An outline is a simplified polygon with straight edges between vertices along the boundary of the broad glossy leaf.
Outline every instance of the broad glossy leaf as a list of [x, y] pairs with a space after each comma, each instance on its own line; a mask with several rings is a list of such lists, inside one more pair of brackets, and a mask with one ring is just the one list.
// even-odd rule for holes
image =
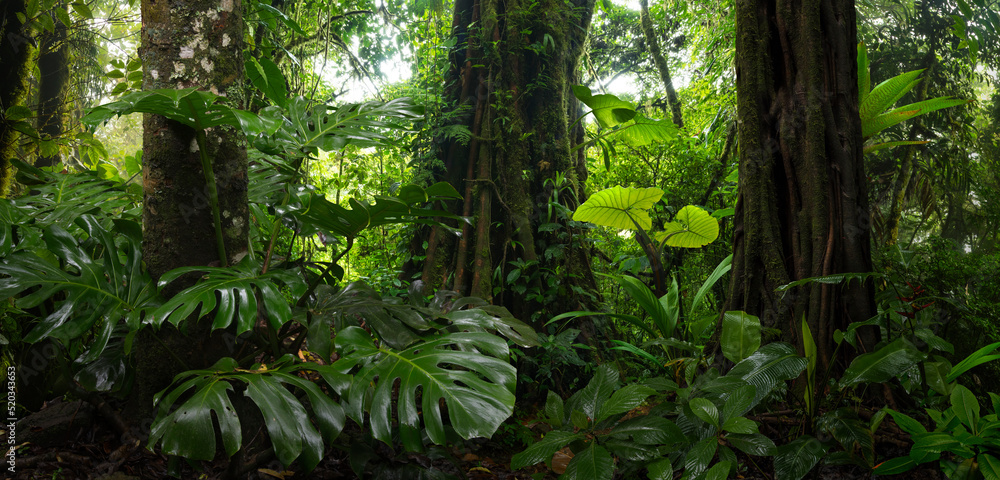
[[901, 337], [891, 343], [874, 352], [861, 355], [855, 358], [842, 376], [839, 384], [841, 388], [847, 388], [860, 383], [880, 383], [885, 382], [895, 377], [926, 357], [926, 355], [918, 350], [909, 341]]
[[598, 367], [597, 370], [588, 385], [571, 396], [566, 403], [566, 408], [571, 411], [576, 410], [582, 411], [588, 417], [592, 419], [596, 417], [598, 411], [609, 398], [618, 386], [619, 378], [618, 372], [610, 364], [605, 364]]
[[869, 137], [889, 127], [911, 118], [942, 109], [967, 104], [970, 100], [957, 99], [949, 97], [939, 97], [936, 98], [902, 106], [894, 109], [888, 112], [877, 116], [863, 123], [863, 137]]
[[291, 154], [307, 151], [315, 152], [320, 149], [330, 152], [340, 150], [349, 144], [361, 147], [379, 146], [388, 144], [388, 137], [379, 130], [399, 127], [388, 121], [393, 119], [406, 121], [418, 118], [423, 112], [407, 98], [395, 99], [385, 103], [375, 102], [337, 106], [322, 104], [315, 104], [303, 97], [296, 97], [288, 102], [285, 110], [268, 110], [266, 114], [280, 128], [269, 140], [272, 146]]
[[720, 427], [719, 420], [719, 414], [718, 407], [708, 399], [701, 397], [690, 399], [689, 406], [696, 417], [708, 424], [718, 428]]
[[737, 365], [726, 375], [741, 378], [757, 389], [750, 407], [751, 408], [756, 405], [776, 386], [780, 383], [798, 376], [806, 367], [807, 361], [798, 355], [791, 345], [781, 342], [777, 342], [765, 345]]
[[263, 124], [256, 115], [224, 105], [225, 98], [206, 91], [188, 88], [186, 89], [163, 89], [133, 92], [122, 96], [116, 101], [96, 107], [81, 119], [82, 123], [91, 126], [95, 126], [105, 123], [113, 117], [133, 113], [148, 113], [161, 115], [195, 129], [200, 130], [225, 125], [241, 128], [246, 134], [255, 134], [265, 131]]
[[942, 453], [949, 452], [954, 453], [966, 458], [974, 456], [973, 452], [959, 442], [952, 433], [946, 432], [929, 432], [913, 435], [912, 439], [914, 443], [910, 452], [910, 458], [917, 463], [922, 463], [937, 460]]
[[962, 385], [957, 385], [951, 393], [950, 398], [952, 409], [957, 418], [966, 426], [973, 435], [978, 434], [978, 426], [980, 418], [980, 405], [974, 394], [967, 388]]
[[85, 214], [92, 214], [98, 218], [123, 217], [123, 210], [133, 207], [133, 198], [124, 185], [102, 179], [95, 171], [67, 174], [47, 172], [13, 158], [12, 162], [18, 169], [17, 179], [23, 183], [31, 184], [35, 193], [13, 200], [15, 206], [30, 209], [35, 228], [43, 228], [50, 225], [66, 226]]
[[677, 425], [665, 418], [652, 415], [646, 415], [632, 418], [624, 421], [613, 427], [609, 434], [614, 437], [626, 437], [631, 438], [638, 443], [648, 445], [666, 445], [686, 442], [686, 439]]
[[687, 451], [684, 460], [685, 475], [691, 478], [695, 478], [707, 469], [716, 452], [718, 445], [718, 439], [712, 435], [699, 441]]
[[272, 376], [263, 375], [246, 375], [241, 378], [248, 383], [245, 393], [260, 409], [277, 457], [285, 465], [289, 465], [298, 458], [309, 471], [317, 465], [323, 454], [323, 443], [320, 435], [309, 421], [309, 417], [302, 403]]
[[684, 207], [678, 212], [673, 221], [665, 225], [663, 231], [655, 234], [656, 240], [669, 246], [687, 248], [700, 248], [718, 239], [719, 229], [718, 220], [714, 218], [706, 211], [694, 205], [689, 205]]
[[[342, 358], [333, 364], [339, 371], [346, 372], [359, 368], [347, 395], [347, 414], [360, 423], [364, 421], [363, 413], [368, 412], [373, 437], [388, 444], [392, 442], [392, 404], [396, 405], [401, 436], [411, 438], [421, 425], [421, 411], [424, 427], [431, 441], [441, 445], [446, 442], [440, 402], [444, 402], [451, 425], [462, 438], [489, 437], [512, 412], [514, 402], [515, 370], [507, 361], [508, 350], [505, 340], [488, 333], [470, 332], [448, 333], [399, 351], [384, 345], [376, 346], [370, 334], [358, 327], [349, 327], [337, 333], [336, 342]], [[404, 445], [411, 449], [419, 449], [420, 445]], [[423, 402], [417, 404], [418, 388]], [[398, 400], [394, 392], [398, 383]]]
[[996, 342], [981, 348], [964, 359], [954, 366], [948, 374], [946, 381], [949, 383], [954, 381], [965, 372], [974, 367], [1000, 358], [1000, 354], [992, 354], [1000, 346], [1000, 342]]
[[896, 475], [910, 470], [916, 467], [917, 463], [912, 460], [909, 456], [904, 456], [891, 459], [878, 464], [872, 471], [878, 475]]
[[513, 456], [511, 460], [511, 470], [518, 470], [528, 466], [544, 462], [548, 462], [556, 452], [565, 446], [575, 441], [586, 438], [584, 433], [576, 433], [560, 430], [553, 430], [545, 435], [542, 439], [532, 444], [525, 450]]
[[614, 392], [611, 397], [598, 408], [598, 412], [595, 418], [595, 423], [602, 421], [612, 416], [624, 413], [629, 411], [643, 403], [650, 396], [657, 392], [651, 388], [643, 385], [635, 384], [628, 385]]
[[859, 105], [863, 104], [870, 91], [870, 78], [869, 65], [867, 55], [867, 49], [865, 44], [862, 42], [858, 44], [857, 50], [858, 52], [857, 63], [858, 79]]
[[672, 338], [679, 312], [676, 302], [673, 306], [673, 310], [667, 310], [671, 303], [662, 299], [657, 299], [649, 287], [637, 278], [626, 275], [611, 277], [616, 279], [632, 300], [636, 302], [650, 317], [657, 330], [656, 334], [663, 338]]
[[755, 316], [739, 311], [729, 311], [724, 314], [722, 322], [721, 343], [723, 355], [732, 362], [737, 363], [748, 357], [759, 349], [761, 341], [761, 328], [759, 319]]
[[725, 480], [729, 475], [732, 464], [730, 461], [720, 461], [714, 465], [705, 472], [704, 480]]
[[254, 58], [250, 58], [245, 61], [245, 69], [247, 73], [247, 77], [255, 87], [259, 89], [266, 97], [277, 105], [282, 107], [286, 106], [288, 94], [285, 79], [277, 65], [270, 59], [266, 57], [262, 57], [259, 61]]
[[977, 456], [978, 463], [980, 472], [982, 473], [985, 480], [1000, 480], [1000, 460], [990, 454], [982, 453]]
[[726, 436], [727, 441], [734, 447], [748, 454], [759, 456], [766, 456], [775, 455], [777, 451], [777, 447], [768, 437], [758, 433], [742, 434], [733, 433]]
[[[237, 367], [232, 358], [223, 358], [209, 369], [185, 372], [182, 376], [194, 376], [176, 387], [157, 394], [156, 401], [159, 405], [159, 414], [152, 426], [147, 448], [152, 449], [158, 442], [162, 443], [162, 452], [172, 455], [177, 455], [194, 460], [211, 460], [215, 457], [216, 439], [213, 418], [213, 411], [219, 424], [223, 444], [227, 455], [231, 456], [241, 447], [242, 439], [239, 418], [227, 394], [233, 390], [232, 385], [221, 376]], [[190, 397], [174, 411], [168, 414], [174, 403], [191, 389], [195, 389]]]
[[549, 390], [544, 410], [548, 423], [557, 428], [562, 426], [565, 420], [565, 416], [564, 403], [562, 399], [558, 394], [551, 390]]
[[413, 189], [403, 187], [397, 197], [377, 196], [374, 204], [352, 198], [348, 201], [350, 209], [328, 201], [325, 197], [306, 187], [301, 187], [294, 195], [294, 200], [287, 205], [276, 209], [278, 215], [296, 220], [303, 234], [310, 235], [319, 232], [324, 232], [336, 237], [355, 238], [366, 229], [384, 225], [413, 223], [439, 225], [437, 218], [446, 218], [464, 221], [466, 220], [446, 211], [422, 207], [426, 202], [461, 198], [452, 187], [437, 184], [432, 186], [437, 193], [430, 195], [420, 188], [422, 195], [414, 195]]
[[648, 469], [647, 478], [650, 480], [672, 480], [673, 476], [673, 469], [672, 464], [669, 458], [662, 458], [647, 465], [647, 471]]
[[662, 197], [663, 191], [656, 187], [642, 188], [636, 188], [615, 186], [593, 194], [581, 205], [577, 209], [572, 218], [575, 221], [588, 222], [603, 226], [621, 229], [635, 230], [636, 224], [643, 229], [648, 230], [652, 225], [648, 210]]
[[611, 128], [617, 126], [630, 120], [636, 116], [636, 112], [634, 107], [631, 103], [623, 101], [614, 95], [606, 94], [593, 95], [588, 87], [580, 85], [574, 85], [572, 88], [575, 95], [580, 101], [589, 107], [602, 128]]
[[565, 473], [559, 478], [566, 480], [610, 480], [614, 473], [614, 463], [610, 453], [604, 448], [592, 442], [587, 448], [575, 455], [568, 465]]
[[727, 418], [722, 426], [722, 429], [728, 432], [738, 434], [751, 434], [758, 433], [758, 426], [756, 422], [745, 417], [736, 417]]
[[775, 480], [799, 480], [807, 475], [826, 453], [826, 450], [820, 442], [810, 435], [803, 435], [786, 445], [777, 447], [777, 453], [774, 460]]
[[866, 423], [861, 420], [853, 409], [844, 407], [821, 415], [817, 422], [819, 430], [830, 435], [840, 443], [847, 452], [859, 452], [866, 462], [869, 468], [874, 460], [874, 439], [871, 431]]
[[252, 329], [257, 319], [257, 293], [262, 298], [271, 326], [277, 330], [292, 318], [291, 308], [278, 285], [284, 284], [293, 297], [301, 296], [308, 286], [296, 271], [274, 269], [261, 275], [261, 265], [248, 255], [236, 265], [227, 268], [209, 267], [183, 267], [172, 270], [161, 276], [159, 283], [161, 287], [189, 272], [203, 272], [202, 279], [196, 284], [178, 293], [150, 314], [153, 324], [159, 326], [165, 321], [177, 325], [200, 307], [197, 319], [216, 311], [212, 326], [213, 330], [228, 327], [235, 319], [237, 323], [237, 336]]
[[[20, 308], [31, 308], [51, 299], [53, 306], [52, 312], [36, 324], [24, 337], [24, 342], [33, 343], [46, 338], [54, 338], [68, 343], [90, 334], [85, 352], [77, 361], [84, 364], [94, 361], [100, 356], [121, 321], [138, 328], [142, 310], [156, 306], [157, 296], [149, 276], [143, 271], [140, 247], [141, 233], [136, 223], [121, 220], [112, 231], [106, 230], [94, 216], [84, 215], [76, 219], [75, 225], [90, 236], [89, 240], [82, 242], [61, 227], [52, 225], [44, 229], [43, 238], [47, 249], [64, 267], [30, 251], [16, 251], [0, 260], [0, 275], [8, 276], [0, 286], [0, 299], [22, 294], [15, 304]], [[105, 253], [96, 259], [90, 255], [96, 247]]]

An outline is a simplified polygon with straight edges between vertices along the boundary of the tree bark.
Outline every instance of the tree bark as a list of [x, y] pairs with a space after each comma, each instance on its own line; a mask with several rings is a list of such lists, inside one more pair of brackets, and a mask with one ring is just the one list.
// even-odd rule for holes
[[[456, 0], [452, 32], [465, 45], [452, 56], [452, 87], [445, 93], [466, 112], [460, 119], [473, 134], [467, 143], [456, 140], [444, 140], [435, 177], [449, 181], [466, 199], [456, 213], [474, 218], [473, 225], [464, 225], [458, 239], [442, 229], [434, 229], [428, 238], [421, 278], [429, 288], [443, 287], [493, 300], [524, 320], [534, 319], [538, 328], [549, 313], [576, 310], [589, 301], [583, 292], [596, 291], [588, 256], [580, 241], [582, 232], [569, 226], [568, 213], [584, 200], [585, 160], [582, 150], [573, 151], [571, 147], [582, 142], [583, 132], [581, 125], [571, 126], [581, 113], [581, 107], [571, 93], [571, 85], [578, 80], [578, 65], [594, 6], [594, 0], [555, 0], [499, 2], [492, 0]], [[527, 263], [521, 268], [510, 263], [517, 258]]]
[[[38, 59], [39, 76], [38, 97], [38, 130], [43, 138], [54, 139], [60, 137], [64, 130], [64, 117], [66, 113], [66, 96], [69, 79], [69, 49], [67, 43], [67, 27], [60, 21], [54, 18], [55, 32], [45, 34], [41, 41], [41, 52]], [[46, 156], [39, 154], [35, 166], [53, 166], [61, 163], [60, 155]]]
[[[145, 114], [143, 121], [143, 171], [144, 193], [143, 220], [143, 259], [154, 281], [169, 270], [183, 266], [220, 264], [209, 197], [194, 130], [158, 115]], [[142, 45], [140, 51], [144, 69], [144, 89], [200, 87], [230, 98], [235, 106], [243, 75], [243, 6], [241, 0], [142, 0]], [[204, 368], [233, 351], [233, 335], [221, 332], [210, 335], [207, 322], [188, 322], [185, 332], [166, 326], [158, 332], [142, 330], [132, 351], [137, 377], [127, 408], [129, 420], [134, 423], [152, 421], [152, 395], [169, 385], [175, 374], [193, 368]], [[247, 167], [246, 146], [241, 134], [233, 128], [214, 128], [207, 132], [207, 144], [216, 179], [228, 265], [246, 253], [248, 228]], [[188, 277], [172, 282], [162, 294], [168, 298], [197, 279]]]
[[17, 143], [20, 134], [12, 128], [11, 123], [6, 116], [6, 110], [12, 106], [25, 104], [31, 67], [35, 49], [33, 41], [23, 29], [16, 14], [25, 10], [25, 0], [5, 0], [0, 8], [0, 85], [4, 85], [0, 90], [0, 198], [6, 197], [10, 190], [14, 170], [9, 160], [16, 157]]
[[[850, 322], [866, 320], [875, 314], [873, 285], [854, 281], [840, 285], [810, 283], [781, 296], [774, 289], [795, 280], [838, 273], [871, 271], [869, 212], [858, 109], [855, 6], [853, 0], [737, 0], [737, 79], [740, 158], [739, 187], [734, 224], [734, 260], [727, 310], [742, 310], [759, 316], [764, 325], [783, 330], [785, 339], [798, 343], [799, 323], [805, 316], [817, 345], [822, 369], [833, 361], [834, 329], [844, 330]], [[872, 347], [872, 332], [865, 332], [861, 348]]]

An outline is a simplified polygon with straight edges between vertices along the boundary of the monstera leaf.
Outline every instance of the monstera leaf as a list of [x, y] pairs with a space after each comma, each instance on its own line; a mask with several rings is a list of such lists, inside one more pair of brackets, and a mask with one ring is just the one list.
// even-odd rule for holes
[[401, 187], [396, 197], [376, 196], [374, 204], [361, 200], [349, 199], [349, 209], [329, 201], [325, 197], [306, 187], [301, 187], [295, 195], [297, 200], [290, 204], [276, 209], [279, 215], [290, 218], [297, 222], [304, 235], [309, 235], [321, 231], [331, 235], [346, 238], [353, 238], [367, 228], [384, 225], [403, 223], [440, 224], [435, 218], [448, 218], [462, 221], [466, 220], [447, 211], [421, 207], [425, 202], [460, 199], [458, 192], [449, 183], [441, 182], [424, 189], [415, 185], [408, 185]]
[[688, 205], [680, 210], [673, 221], [664, 226], [664, 231], [655, 235], [657, 241], [662, 242], [669, 246], [688, 248], [699, 248], [712, 242], [718, 238], [719, 230], [718, 220], [713, 217], [706, 211], [694, 205]]
[[388, 143], [388, 138], [378, 131], [388, 128], [401, 128], [393, 120], [412, 120], [422, 116], [422, 109], [407, 98], [395, 99], [385, 103], [375, 102], [337, 106], [313, 103], [302, 96], [287, 101], [285, 108], [274, 106], [265, 108], [259, 113], [263, 123], [268, 126], [267, 135], [258, 139], [257, 147], [268, 153], [286, 153], [300, 156], [304, 152], [316, 154], [317, 150], [338, 151], [349, 144], [361, 147], [377, 146]]
[[[24, 337], [25, 342], [33, 343], [46, 338], [55, 338], [67, 343], [88, 335], [87, 349], [78, 361], [84, 364], [94, 361], [103, 351], [120, 321], [124, 320], [135, 329], [140, 325], [142, 309], [155, 307], [156, 293], [150, 278], [143, 272], [140, 249], [141, 228], [133, 222], [119, 220], [109, 232], [92, 215], [83, 215], [74, 223], [90, 236], [82, 242], [56, 224], [45, 228], [43, 236], [47, 252], [17, 251], [0, 261], [0, 275], [4, 280], [0, 287], [0, 298], [7, 298], [24, 293], [17, 301], [18, 308], [32, 308], [47, 300], [54, 301], [53, 312], [38, 322]], [[94, 250], [104, 250], [101, 257], [90, 256]]]
[[662, 197], [663, 191], [656, 187], [642, 188], [636, 188], [615, 186], [593, 194], [588, 200], [578, 207], [572, 218], [575, 221], [588, 222], [604, 226], [621, 229], [635, 229], [636, 225], [648, 231], [652, 223], [647, 211]]
[[67, 174], [47, 172], [15, 159], [11, 162], [17, 167], [19, 181], [31, 183], [34, 193], [14, 200], [15, 205], [30, 209], [34, 227], [41, 227], [52, 225], [70, 225], [83, 214], [100, 214], [105, 217], [119, 216], [121, 211], [134, 205], [141, 197], [133, 196], [125, 185], [102, 179], [97, 172], [91, 171]]
[[[462, 438], [490, 437], [504, 420], [513, 413], [516, 370], [507, 362], [508, 348], [504, 340], [489, 333], [475, 332], [447, 333], [402, 350], [375, 344], [371, 335], [359, 327], [349, 327], [337, 333], [336, 342], [342, 357], [331, 366], [341, 372], [357, 371], [344, 398], [347, 414], [360, 424], [364, 424], [364, 413], [368, 412], [371, 431], [375, 438], [388, 444], [392, 444], [393, 403], [398, 415], [399, 437], [406, 449], [418, 451], [422, 449], [421, 420], [429, 439], [438, 445], [447, 442], [440, 402], [445, 404], [450, 424]], [[417, 403], [419, 389], [421, 402]]]
[[[208, 369], [183, 372], [173, 382], [178, 385], [158, 393], [154, 399], [158, 406], [158, 416], [153, 424], [148, 444], [150, 448], [161, 442], [163, 453], [182, 456], [194, 460], [211, 460], [215, 457], [216, 440], [213, 418], [218, 422], [221, 440], [227, 456], [231, 456], [242, 447], [240, 420], [228, 395], [234, 392], [233, 382], [243, 382], [246, 386], [244, 395], [253, 401], [261, 411], [278, 460], [287, 465], [298, 459], [307, 470], [312, 470], [320, 461], [325, 450], [324, 443], [330, 444], [343, 429], [346, 419], [343, 408], [315, 383], [298, 376], [304, 371], [321, 369], [330, 388], [336, 390], [347, 382], [346, 378], [327, 367], [309, 363], [295, 364], [292, 355], [286, 355], [270, 366], [262, 365], [252, 369], [240, 369], [233, 358], [224, 358]], [[289, 386], [301, 390], [308, 401], [308, 408], [290, 391]], [[174, 407], [182, 396], [186, 400]]]
[[91, 126], [95, 126], [105, 123], [113, 117], [134, 113], [149, 113], [161, 115], [195, 129], [200, 130], [223, 125], [238, 127], [248, 134], [262, 133], [266, 130], [264, 124], [256, 114], [230, 107], [223, 103], [227, 99], [209, 92], [192, 88], [185, 89], [161, 89], [129, 93], [121, 97], [116, 101], [96, 107], [81, 119], [82, 123]]
[[261, 275], [261, 265], [248, 255], [238, 264], [228, 268], [208, 267], [185, 267], [174, 269], [161, 276], [159, 284], [161, 288], [184, 274], [196, 272], [203, 274], [201, 281], [177, 294], [150, 314], [154, 325], [159, 326], [166, 320], [175, 325], [188, 317], [200, 306], [198, 319], [215, 310], [216, 314], [212, 326], [212, 330], [229, 327], [237, 313], [237, 336], [252, 329], [257, 318], [257, 291], [262, 298], [272, 327], [278, 329], [292, 317], [291, 309], [278, 284], [284, 284], [293, 297], [302, 295], [308, 287], [300, 275], [294, 271], [275, 269]]

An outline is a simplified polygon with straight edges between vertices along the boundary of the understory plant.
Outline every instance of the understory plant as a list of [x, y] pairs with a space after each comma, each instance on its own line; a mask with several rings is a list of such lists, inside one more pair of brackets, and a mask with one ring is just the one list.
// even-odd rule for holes
[[[314, 105], [296, 97], [257, 114], [233, 109], [211, 93], [188, 89], [137, 92], [94, 110], [86, 119], [95, 125], [115, 115], [138, 112], [167, 115], [197, 129], [220, 124], [239, 126], [265, 153], [251, 171], [251, 208], [258, 241], [236, 265], [186, 267], [167, 272], [155, 284], [143, 267], [137, 197], [124, 182], [105, 179], [92, 172], [55, 174], [23, 166], [24, 173], [35, 177], [35, 194], [16, 200], [0, 199], [0, 277], [0, 299], [14, 297], [17, 308], [32, 311], [38, 319], [21, 327], [27, 344], [53, 340], [66, 348], [73, 360], [70, 374], [86, 391], [126, 393], [133, 340], [139, 332], [169, 323], [182, 328], [196, 319], [209, 318], [213, 330], [224, 330], [236, 347], [209, 369], [184, 372], [156, 397], [158, 411], [147, 446], [194, 461], [214, 459], [219, 444], [229, 457], [246, 445], [234, 399], [244, 397], [262, 413], [274, 453], [285, 466], [297, 461], [306, 471], [314, 468], [351, 418], [376, 441], [414, 451], [464, 438], [489, 437], [513, 411], [516, 372], [509, 362], [509, 345], [537, 346], [535, 332], [504, 309], [442, 291], [428, 301], [414, 293], [405, 300], [384, 297], [362, 283], [343, 284], [339, 262], [364, 230], [390, 224], [437, 223], [440, 218], [458, 219], [435, 205], [460, 197], [448, 184], [399, 186], [392, 196], [378, 196], [372, 201], [351, 199], [346, 207], [332, 202], [302, 182], [301, 161], [322, 149], [334, 151], [348, 144], [368, 146], [387, 140], [380, 131], [412, 118], [415, 108], [405, 100], [340, 106]], [[279, 231], [290, 226], [296, 235], [322, 235], [334, 249], [330, 262], [310, 263], [273, 254]], [[182, 275], [197, 274], [198, 282], [165, 300], [158, 292]], [[351, 462], [360, 476], [366, 462]]]

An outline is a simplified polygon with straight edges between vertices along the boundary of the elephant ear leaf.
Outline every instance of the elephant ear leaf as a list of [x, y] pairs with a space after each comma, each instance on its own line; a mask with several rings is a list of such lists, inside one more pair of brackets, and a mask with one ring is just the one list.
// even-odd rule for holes
[[719, 230], [718, 220], [712, 217], [708, 212], [694, 205], [688, 205], [680, 210], [673, 221], [666, 225], [663, 232], [656, 233], [656, 241], [663, 242], [668, 246], [688, 248], [699, 248], [712, 242], [718, 238]]
[[588, 222], [603, 226], [621, 229], [635, 229], [636, 225], [644, 229], [650, 229], [652, 223], [648, 211], [662, 196], [663, 191], [657, 187], [637, 188], [616, 186], [601, 191], [594, 194], [575, 211], [572, 220], [577, 221]]
[[589, 107], [602, 128], [612, 128], [633, 119], [636, 115], [636, 111], [631, 103], [624, 101], [613, 95], [607, 94], [593, 95], [587, 86], [573, 86], [573, 91], [576, 97], [583, 103]]
[[367, 412], [373, 436], [389, 445], [393, 441], [393, 403], [398, 416], [399, 439], [407, 450], [422, 451], [421, 419], [428, 438], [438, 445], [447, 441], [443, 420], [442, 401], [451, 425], [462, 438], [490, 437], [513, 412], [516, 371], [507, 361], [508, 351], [507, 343], [501, 338], [485, 332], [459, 332], [440, 335], [401, 350], [375, 344], [371, 335], [359, 327], [348, 327], [338, 332], [336, 342], [342, 357], [331, 366], [337, 371], [346, 372], [359, 368], [344, 398], [347, 415], [362, 424]]

